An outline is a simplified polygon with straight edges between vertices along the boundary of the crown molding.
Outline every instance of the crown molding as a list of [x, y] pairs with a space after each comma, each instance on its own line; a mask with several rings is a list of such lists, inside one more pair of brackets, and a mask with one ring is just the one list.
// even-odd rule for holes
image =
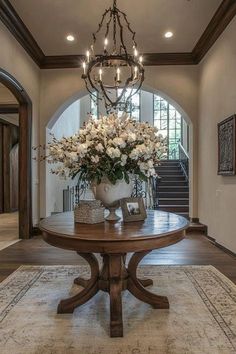
[[[193, 58], [192, 53], [147, 53], [143, 55], [145, 62], [145, 66], [174, 65], [194, 65], [195, 63]], [[50, 69], [71, 68], [77, 68], [81, 66], [81, 64], [85, 57], [84, 55], [66, 55], [64, 56], [46, 56], [41, 64], [41, 69]]]
[[85, 57], [84, 55], [60, 55], [56, 56], [44, 56], [43, 62], [42, 60], [41, 63], [40, 67], [43, 69], [53, 69], [72, 68], [77, 68], [81, 66], [82, 61], [84, 61]]
[[8, 0], [0, 0], [0, 18], [4, 24], [22, 46], [35, 62], [40, 68], [41, 63], [44, 58], [44, 54], [34, 38], [26, 26], [19, 16], [14, 8]]
[[197, 65], [200, 62], [213, 45], [229, 24], [236, 14], [236, 0], [223, 0], [210, 22], [192, 51], [192, 55]]
[[174, 65], [193, 65], [195, 64], [194, 59], [191, 52], [190, 53], [186, 52], [182, 52], [184, 53], [149, 53], [143, 54], [144, 60], [145, 62], [145, 66], [149, 66]]
[[[198, 65], [200, 62], [219, 37], [236, 14], [236, 0], [223, 0], [204, 32], [191, 52], [181, 53], [148, 53], [144, 54], [145, 62], [145, 66], [176, 65]], [[79, 68], [84, 57], [83, 55], [66, 55], [46, 56], [43, 52], [30, 32], [13, 7], [8, 0], [0, 0], [0, 18], [5, 25], [41, 69], [54, 69], [75, 68]]]

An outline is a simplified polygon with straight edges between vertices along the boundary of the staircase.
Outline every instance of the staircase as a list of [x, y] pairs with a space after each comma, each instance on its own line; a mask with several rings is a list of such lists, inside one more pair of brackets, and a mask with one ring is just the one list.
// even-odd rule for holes
[[183, 171], [179, 160], [162, 160], [160, 166], [157, 167], [157, 173], [160, 178], [158, 184], [158, 205], [157, 209], [175, 213], [183, 216], [187, 218], [189, 217], [189, 184], [187, 179]]

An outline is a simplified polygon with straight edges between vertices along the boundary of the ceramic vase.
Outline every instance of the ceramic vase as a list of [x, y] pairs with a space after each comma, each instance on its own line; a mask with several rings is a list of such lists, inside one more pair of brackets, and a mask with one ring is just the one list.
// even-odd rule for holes
[[94, 184], [93, 183], [92, 188], [94, 195], [97, 200], [101, 200], [104, 206], [108, 209], [110, 213], [109, 214], [106, 218], [106, 220], [113, 221], [119, 220], [121, 218], [116, 214], [116, 210], [119, 206], [119, 203], [120, 199], [130, 197], [132, 193], [133, 188], [133, 184], [131, 180], [128, 184], [123, 178], [122, 180], [118, 180], [114, 185], [106, 178], [104, 178], [101, 182], [100, 184]]

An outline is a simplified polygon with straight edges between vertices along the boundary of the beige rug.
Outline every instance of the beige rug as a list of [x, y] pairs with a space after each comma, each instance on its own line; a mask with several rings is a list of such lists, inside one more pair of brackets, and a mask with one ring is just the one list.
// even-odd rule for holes
[[0, 354], [135, 354], [187, 354], [191, 353], [204, 354], [221, 354], [236, 353], [236, 286], [228, 279], [211, 266], [146, 266], [140, 267], [140, 275], [152, 277], [154, 281], [153, 291], [168, 296], [170, 303], [170, 310], [156, 310], [134, 298], [130, 293], [123, 292], [124, 338], [109, 338], [109, 299], [106, 293], [100, 292], [86, 304], [75, 310], [74, 314], [56, 315], [58, 300], [79, 289], [72, 285], [72, 281], [79, 274], [83, 276], [90, 275], [86, 266], [23, 266], [0, 284]]

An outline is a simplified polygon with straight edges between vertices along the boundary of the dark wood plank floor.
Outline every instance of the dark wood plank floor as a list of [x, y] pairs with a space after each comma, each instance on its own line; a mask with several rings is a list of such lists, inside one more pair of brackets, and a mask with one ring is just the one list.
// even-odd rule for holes
[[[214, 245], [206, 238], [202, 235], [198, 233], [191, 233], [182, 241], [174, 245], [158, 250], [154, 251], [145, 257], [142, 264], [163, 265], [213, 265], [235, 283], [236, 283], [236, 257], [226, 253]], [[39, 237], [35, 237], [30, 240], [23, 240], [1, 251], [0, 252], [0, 282], [5, 278], [22, 264], [44, 265], [77, 264], [84, 264], [84, 261], [75, 252], [62, 250], [48, 245]]]

